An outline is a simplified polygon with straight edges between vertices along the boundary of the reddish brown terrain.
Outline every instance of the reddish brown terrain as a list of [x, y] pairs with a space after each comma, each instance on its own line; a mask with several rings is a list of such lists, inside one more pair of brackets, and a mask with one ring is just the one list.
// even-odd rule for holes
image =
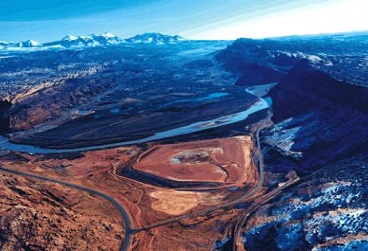
[[0, 191], [0, 250], [77, 250], [118, 250], [124, 235], [124, 231], [122, 221], [117, 212], [112, 206], [99, 198], [83, 192], [57, 184], [5, 173], [2, 172], [0, 182], [2, 188]]
[[239, 137], [189, 142], [171, 145], [161, 145], [153, 147], [141, 155], [137, 161], [133, 166], [134, 169], [154, 175], [169, 180], [187, 182], [213, 182], [219, 185], [233, 185], [241, 186], [245, 183], [254, 183], [255, 177], [254, 167], [251, 161], [252, 142], [248, 136]]
[[[3, 169], [3, 186], [7, 188], [2, 193], [1, 201], [2, 209], [2, 228], [7, 229], [6, 238], [2, 240], [3, 245], [22, 245], [20, 239], [30, 245], [37, 243], [51, 247], [56, 245], [53, 240], [66, 247], [78, 239], [81, 243], [78, 248], [67, 250], [81, 250], [88, 245], [88, 250], [119, 250], [119, 242], [124, 243], [124, 226], [131, 238], [128, 243], [129, 250], [172, 250], [172, 244], [175, 239], [175, 248], [179, 250], [212, 250], [216, 241], [224, 239], [232, 230], [232, 223], [242, 209], [231, 209], [236, 205], [253, 200], [255, 194], [261, 195], [265, 190], [259, 185], [259, 172], [251, 156], [257, 155], [252, 138], [244, 136], [229, 138], [199, 141], [167, 145], [152, 145], [148, 150], [134, 146], [93, 151], [81, 153], [32, 155], [9, 152], [1, 156], [0, 165], [7, 169], [44, 177], [100, 192], [116, 200], [126, 211], [131, 222], [127, 225], [110, 202], [91, 194], [60, 184], [23, 177], [16, 174], [8, 175]], [[160, 178], [186, 183], [199, 182], [218, 184], [213, 188], [200, 187], [180, 188], [176, 189], [152, 184], [148, 181], [129, 178], [124, 176], [124, 171], [128, 169], [151, 173]], [[17, 235], [18, 226], [28, 226], [29, 231], [23, 231], [23, 238]], [[38, 242], [38, 238], [45, 239], [48, 233], [54, 238]], [[8, 210], [16, 204], [16, 210]], [[21, 250], [33, 250], [19, 246]], [[15, 202], [9, 198], [17, 198]], [[22, 214], [16, 214], [20, 209]], [[18, 241], [13, 240], [18, 236]]]
[[368, 250], [368, 88], [368, 32], [349, 34], [339, 34], [263, 39], [239, 39], [235, 41], [204, 41], [190, 40], [178, 41], [178, 37], [153, 33], [115, 43], [112, 37], [91, 36], [86, 42], [82, 37], [53, 42], [30, 48], [18, 43], [0, 43], [0, 251], [87, 250], [131, 251], [166, 250], [264, 251], [271, 250], [315, 250], [323, 251]]

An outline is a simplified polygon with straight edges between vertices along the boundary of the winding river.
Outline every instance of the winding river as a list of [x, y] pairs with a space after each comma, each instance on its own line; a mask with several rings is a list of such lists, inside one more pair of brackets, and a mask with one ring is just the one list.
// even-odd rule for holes
[[[158, 132], [151, 136], [145, 138], [134, 140], [120, 142], [100, 145], [69, 149], [58, 149], [40, 148], [32, 145], [20, 144], [9, 142], [7, 138], [3, 136], [0, 136], [0, 146], [2, 149], [35, 154], [58, 153], [64, 153], [86, 151], [102, 149], [115, 147], [142, 143], [159, 140], [176, 136], [188, 134], [222, 126], [239, 122], [246, 119], [249, 115], [268, 108], [272, 106], [272, 101], [270, 97], [263, 98], [259, 97], [259, 100], [250, 107], [247, 110], [209, 120], [204, 120], [187, 125], [164, 131]], [[254, 95], [253, 90], [248, 88], [246, 91]]]

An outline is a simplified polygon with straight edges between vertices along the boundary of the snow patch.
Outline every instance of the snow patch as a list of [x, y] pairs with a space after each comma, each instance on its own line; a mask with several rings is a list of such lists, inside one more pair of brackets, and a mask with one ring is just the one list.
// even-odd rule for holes
[[78, 37], [72, 35], [68, 35], [61, 40], [63, 41], [73, 41], [78, 40]]
[[100, 35], [106, 38], [113, 38], [117, 37], [117, 36], [113, 34], [108, 32], [105, 32]]

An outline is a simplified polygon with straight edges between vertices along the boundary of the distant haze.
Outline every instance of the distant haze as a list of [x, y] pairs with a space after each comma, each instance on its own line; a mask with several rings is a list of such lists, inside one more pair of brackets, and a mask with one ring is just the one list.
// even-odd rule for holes
[[254, 38], [302, 34], [329, 33], [351, 31], [360, 31], [368, 29], [368, 19], [365, 12], [368, 8], [368, 0], [225, 0], [111, 0], [65, 0], [61, 1], [39, 0], [20, 0], [16, 1], [0, 0], [0, 40], [9, 41], [19, 41], [32, 39], [42, 42], [58, 40], [68, 34], [83, 35], [108, 31], [125, 38], [146, 32], [158, 32], [171, 35], [176, 34], [192, 39], [235, 39], [241, 37], [249, 37]]

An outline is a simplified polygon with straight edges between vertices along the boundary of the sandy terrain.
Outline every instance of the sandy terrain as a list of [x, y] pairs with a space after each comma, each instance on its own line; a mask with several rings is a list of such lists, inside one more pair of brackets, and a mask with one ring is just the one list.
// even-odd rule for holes
[[211, 193], [199, 192], [177, 191], [175, 190], [164, 190], [160, 191], [157, 191], [150, 193], [150, 196], [155, 199], [151, 204], [152, 208], [158, 211], [164, 212], [171, 215], [180, 215], [186, 212], [200, 204], [210, 205], [215, 204], [221, 202], [222, 196], [214, 196]]

